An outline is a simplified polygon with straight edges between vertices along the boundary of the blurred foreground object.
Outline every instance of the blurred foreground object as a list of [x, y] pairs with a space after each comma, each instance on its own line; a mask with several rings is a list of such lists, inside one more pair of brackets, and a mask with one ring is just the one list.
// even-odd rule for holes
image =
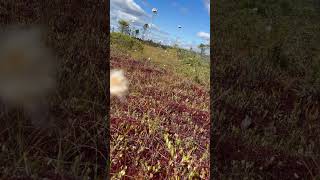
[[0, 37], [0, 98], [6, 105], [13, 106], [21, 106], [32, 119], [32, 124], [37, 127], [42, 127], [40, 128], [51, 126], [45, 99], [49, 92], [55, 88], [55, 67], [54, 58], [49, 49], [46, 48], [44, 43], [41, 38], [42, 35], [40, 29], [34, 28], [19, 28], [13, 26], [1, 32]]
[[116, 96], [121, 99], [125, 96], [128, 90], [128, 82], [124, 75], [124, 72], [121, 70], [111, 70], [110, 73], [110, 92], [111, 96]]

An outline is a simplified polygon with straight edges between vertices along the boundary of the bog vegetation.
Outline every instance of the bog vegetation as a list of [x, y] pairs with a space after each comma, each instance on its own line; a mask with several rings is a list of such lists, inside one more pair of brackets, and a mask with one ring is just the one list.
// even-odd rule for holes
[[129, 81], [129, 92], [124, 103], [115, 98], [111, 102], [111, 120], [110, 124], [111, 130], [111, 175], [113, 179], [127, 178], [136, 179], [142, 178], [161, 179], [170, 177], [174, 178], [183, 177], [208, 179], [209, 175], [209, 129], [210, 125], [209, 118], [209, 61], [205, 59], [198, 53], [159, 44], [149, 41], [145, 41], [120, 32], [112, 32], [111, 37], [111, 69], [123, 69]]
[[[9, 106], [4, 101], [0, 100], [0, 179], [106, 179], [107, 152], [107, 120], [106, 116], [107, 86], [107, 62], [105, 53], [108, 46], [107, 31], [103, 32], [102, 25], [109, 22], [105, 19], [99, 18], [104, 5], [91, 0], [79, 1], [67, 1], [47, 0], [39, 1], [31, 0], [27, 2], [6, 1], [0, 2], [0, 16], [1, 32], [12, 24], [27, 30], [40, 24], [48, 31], [41, 38], [48, 48], [52, 49], [58, 66], [56, 76], [57, 82], [53, 92], [48, 95], [47, 103], [49, 112], [58, 128], [50, 128], [49, 130], [37, 129], [31, 124], [31, 120], [21, 107]], [[46, 69], [42, 67], [46, 63], [41, 55], [40, 59], [43, 64], [33, 64], [32, 68], [39, 68], [26, 77], [36, 80], [40, 78], [36, 76], [38, 71], [42, 73], [42, 79]], [[24, 68], [19, 61], [11, 62], [12, 67]], [[27, 51], [31, 49], [30, 53], [34, 53], [34, 47], [27, 47]], [[19, 88], [24, 87], [27, 81], [20, 84]], [[38, 87], [32, 83], [29, 89]], [[24, 90], [15, 89], [15, 92], [20, 92]], [[3, 79], [9, 77], [1, 77], [3, 86]], [[6, 71], [2, 67], [0, 71]]]
[[213, 3], [214, 9], [214, 20], [211, 25], [213, 34], [211, 42], [214, 51], [212, 56], [213, 66], [212, 76], [213, 82], [211, 89], [214, 93], [212, 101], [214, 126], [212, 126], [213, 140], [217, 143], [214, 151], [212, 171], [216, 179], [225, 179], [231, 177], [235, 179], [306, 179], [319, 178], [320, 155], [320, 114], [320, 83], [320, 65], [320, 35], [319, 31], [320, 25], [320, 7], [319, 1], [285, 0], [278, 1], [266, 0], [242, 0], [240, 1], [217, 1]]
[[145, 61], [151, 60], [152, 62], [160, 67], [164, 67], [165, 69], [169, 69], [181, 75], [185, 75], [200, 84], [209, 86], [209, 82], [210, 64], [208, 57], [196, 52], [188, 50], [168, 46], [153, 42], [152, 40], [145, 41], [141, 39], [133, 37], [117, 32], [113, 32], [110, 39], [111, 43], [111, 50], [116, 54], [120, 54], [128, 56], [137, 59]]

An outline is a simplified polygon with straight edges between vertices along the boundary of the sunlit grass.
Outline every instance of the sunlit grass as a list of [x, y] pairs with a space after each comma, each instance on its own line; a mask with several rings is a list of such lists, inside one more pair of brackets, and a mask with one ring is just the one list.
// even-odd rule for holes
[[180, 52], [175, 48], [170, 48], [164, 49], [160, 47], [155, 47], [150, 45], [144, 44], [142, 45], [143, 47], [142, 51], [136, 50], [127, 50], [126, 44], [111, 44], [111, 53], [118, 54], [118, 53], [130, 56], [134, 59], [142, 61], [149, 61], [156, 65], [160, 67], [174, 72], [178, 75], [182, 75], [184, 77], [188, 77], [193, 81], [209, 87], [210, 75], [210, 62], [206, 60], [201, 58], [201, 56], [197, 54], [195, 55], [183, 53], [183, 52], [179, 55]]
[[[182, 59], [177, 56], [177, 52], [175, 48], [164, 49], [143, 44], [143, 51], [122, 51], [118, 48], [111, 48], [111, 65], [112, 69], [121, 69], [126, 71], [130, 87], [126, 102], [120, 102], [115, 99], [111, 103], [111, 120], [110, 124], [111, 128], [111, 171], [112, 179], [129, 178], [153, 178], [157, 179], [165, 177], [177, 178], [181, 177], [198, 178], [207, 179], [209, 174], [209, 97], [208, 87], [204, 82], [205, 80], [209, 81], [209, 75], [199, 71], [196, 73], [191, 68], [198, 68], [197, 70], [205, 71], [209, 72], [209, 66], [199, 63], [195, 63], [190, 66], [187, 59]], [[196, 75], [202, 76], [203, 82], [195, 79]]]

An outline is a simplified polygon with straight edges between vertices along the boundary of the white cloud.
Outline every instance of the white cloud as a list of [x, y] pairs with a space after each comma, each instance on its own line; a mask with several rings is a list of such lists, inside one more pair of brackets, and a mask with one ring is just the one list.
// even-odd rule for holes
[[195, 45], [190, 42], [179, 41], [181, 42], [179, 42], [179, 47], [183, 48], [184, 49], [190, 49], [190, 48], [194, 49], [197, 47]]
[[205, 32], [198, 32], [197, 35], [198, 37], [206, 41], [209, 41], [210, 39], [210, 34]]
[[110, 9], [114, 9], [121, 10], [121, 11], [126, 13], [129, 14], [136, 16], [146, 16], [147, 14], [138, 4], [133, 1], [135, 0], [110, 0]]
[[153, 7], [148, 3], [148, 0], [139, 0], [142, 4], [143, 5], [146, 7], [151, 8]]
[[[200, 53], [201, 51], [199, 47], [198, 48], [199, 44], [194, 41], [190, 42], [192, 41], [178, 41], [178, 43], [179, 47], [187, 50], [190, 50], [191, 47], [193, 51]], [[205, 51], [205, 53], [206, 55], [210, 55], [210, 48], [207, 48]]]
[[110, 24], [116, 25], [118, 21], [118, 20], [123, 19], [129, 21], [131, 24], [139, 26], [142, 26], [151, 16], [144, 11], [134, 0], [111, 0], [110, 3]]
[[210, 14], [210, 0], [203, 0], [203, 2], [205, 6], [208, 11], [208, 14]]
[[[133, 0], [111, 0], [110, 3], [111, 4], [110, 11], [110, 25], [116, 29], [117, 29], [118, 25], [118, 20], [123, 19], [129, 22], [131, 27], [134, 27], [134, 29], [139, 29], [141, 30], [144, 24], [150, 24], [152, 15], [147, 13]], [[150, 34], [151, 38], [156, 37], [160, 37], [165, 38], [163, 37], [169, 36], [169, 33], [164, 31], [159, 27], [154, 24], [151, 24], [149, 32], [146, 34]], [[151, 10], [150, 8], [150, 12], [151, 14]]]
[[113, 16], [118, 17], [118, 19], [124, 19], [128, 21], [139, 21], [139, 18], [138, 17], [131, 14], [129, 14], [125, 12], [118, 10], [112, 13]]
[[[118, 20], [123, 19], [128, 21], [131, 25], [131, 27], [142, 30], [143, 24], [150, 24], [152, 15], [151, 14], [151, 10], [147, 13], [134, 1], [138, 0], [111, 0], [110, 3], [111, 4], [110, 11], [110, 24], [116, 31], [118, 26]], [[154, 24], [151, 24], [151, 29], [147, 32], [146, 37], [147, 39], [151, 39], [154, 41], [161, 41], [162, 44], [171, 45], [175, 44], [177, 41], [176, 37], [171, 36], [168, 32], [162, 30], [161, 28]], [[178, 42], [179, 46], [185, 49], [190, 49], [191, 46], [194, 51], [199, 52], [198, 44], [194, 42], [186, 42], [179, 40]], [[204, 40], [209, 41], [210, 37], [210, 33], [200, 32], [196, 35]], [[189, 10], [185, 9], [176, 2], [174, 1], [171, 5], [175, 6], [186, 13]], [[155, 17], [155, 21], [156, 19], [158, 17]]]
[[162, 30], [161, 28], [154, 24], [151, 24], [151, 30], [152, 30], [157, 33], [161, 36], [168, 36], [171, 35], [167, 32]]

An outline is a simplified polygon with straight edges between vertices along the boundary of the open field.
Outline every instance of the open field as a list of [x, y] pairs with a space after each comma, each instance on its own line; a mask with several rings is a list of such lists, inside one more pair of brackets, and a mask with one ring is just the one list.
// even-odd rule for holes
[[[111, 130], [111, 174], [113, 178], [122, 177], [128, 179], [134, 179], [146, 177], [153, 179], [161, 179], [171, 177], [188, 177], [208, 179], [209, 173], [209, 131], [210, 127], [209, 116], [209, 91], [208, 80], [209, 66], [207, 65], [202, 78], [206, 78], [207, 85], [202, 85], [194, 81], [194, 75], [187, 76], [180, 68], [184, 67], [191, 69], [190, 65], [185, 65], [176, 58], [174, 49], [168, 50], [169, 54], [166, 54], [163, 49], [145, 45], [140, 55], [132, 51], [128, 51], [128, 56], [118, 51], [119, 48], [113, 48], [115, 44], [111, 44], [111, 69], [123, 69], [129, 80], [129, 93], [124, 103], [115, 98], [111, 100], [111, 120], [110, 124]], [[146, 60], [148, 56], [151, 57], [151, 61]]]

